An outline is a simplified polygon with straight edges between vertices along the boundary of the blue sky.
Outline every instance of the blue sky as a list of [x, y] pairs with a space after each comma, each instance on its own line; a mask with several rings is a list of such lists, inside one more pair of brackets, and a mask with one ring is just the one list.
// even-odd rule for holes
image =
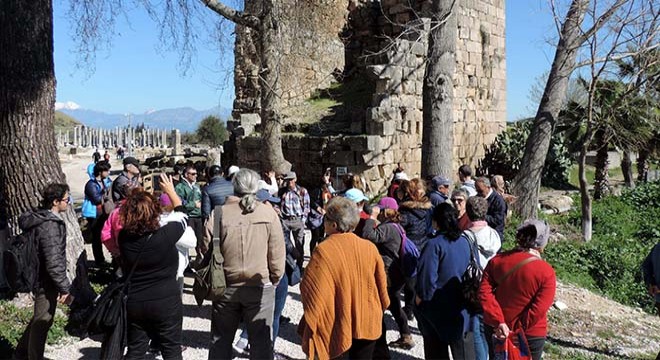
[[[231, 107], [233, 95], [233, 75], [222, 69], [231, 69], [233, 60], [231, 53], [221, 59], [217, 54], [221, 51], [215, 41], [207, 36], [202, 34], [190, 70], [183, 76], [179, 63], [179, 52], [159, 49], [158, 26], [141, 9], [128, 12], [129, 24], [123, 16], [117, 20], [115, 36], [109, 48], [99, 51], [91, 73], [87, 68], [76, 68], [75, 42], [70, 21], [65, 15], [70, 2], [64, 0], [54, 0], [55, 63], [57, 82], [57, 102], [73, 101], [84, 108], [113, 113], [143, 113], [149, 110], [189, 106], [199, 110], [206, 109], [216, 106]], [[549, 69], [554, 50], [546, 41], [557, 37], [547, 5], [547, 0], [508, 0], [506, 9], [507, 83], [507, 120], [516, 120], [534, 113], [535, 105], [531, 104], [528, 96], [530, 89], [536, 78]], [[208, 11], [208, 15], [211, 19], [216, 15]], [[209, 34], [216, 30], [209, 25]]]

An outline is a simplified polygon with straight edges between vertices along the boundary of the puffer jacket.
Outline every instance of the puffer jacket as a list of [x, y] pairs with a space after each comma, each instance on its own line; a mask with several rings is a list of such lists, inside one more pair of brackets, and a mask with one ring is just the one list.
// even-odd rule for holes
[[22, 231], [29, 231], [34, 230], [35, 238], [38, 245], [39, 271], [39, 288], [50, 289], [55, 289], [61, 293], [69, 293], [70, 282], [66, 274], [67, 263], [66, 262], [66, 227], [64, 221], [50, 210], [42, 209], [34, 211], [25, 213], [20, 216], [19, 221], [19, 225]]
[[420, 252], [422, 251], [428, 239], [429, 231], [431, 228], [431, 211], [432, 205], [430, 201], [422, 202], [408, 200], [399, 204], [399, 211], [401, 218], [401, 226], [403, 227], [408, 238], [416, 245]]
[[100, 206], [103, 201], [103, 193], [105, 184], [101, 184], [95, 179], [90, 179], [86, 184], [84, 193], [85, 197], [82, 206], [82, 213], [83, 217], [88, 218], [96, 218], [100, 211]]
[[217, 176], [212, 178], [206, 186], [202, 190], [202, 216], [207, 218], [216, 206], [220, 205], [224, 205], [227, 196], [232, 196], [234, 191], [232, 183], [221, 176]]
[[[220, 237], [221, 245], [221, 252], [224, 258], [224, 270], [228, 286], [262, 286], [270, 283], [277, 284], [284, 274], [285, 266], [285, 244], [283, 232], [279, 217], [270, 205], [258, 203], [253, 213], [244, 214], [239, 205], [239, 198], [231, 196], [226, 201], [222, 208], [221, 229]], [[212, 221], [207, 221], [207, 230], [212, 231], [213, 222], [217, 221], [211, 216]]]

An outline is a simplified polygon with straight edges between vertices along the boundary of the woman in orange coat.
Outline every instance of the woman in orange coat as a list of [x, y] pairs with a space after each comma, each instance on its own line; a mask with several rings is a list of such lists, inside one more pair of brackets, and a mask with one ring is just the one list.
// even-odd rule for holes
[[298, 331], [302, 338], [302, 347], [309, 359], [371, 359], [382, 330], [383, 311], [389, 307], [386, 274], [382, 258], [374, 244], [352, 233], [359, 220], [358, 212], [353, 202], [342, 197], [335, 197], [327, 203], [324, 225], [328, 237], [316, 247], [304, 274], [300, 287], [304, 313]]

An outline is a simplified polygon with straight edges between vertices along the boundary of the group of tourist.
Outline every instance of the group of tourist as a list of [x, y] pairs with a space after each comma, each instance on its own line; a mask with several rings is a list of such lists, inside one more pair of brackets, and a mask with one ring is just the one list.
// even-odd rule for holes
[[[525, 334], [532, 358], [540, 360], [547, 332], [547, 312], [554, 300], [556, 284], [554, 270], [541, 256], [550, 236], [548, 226], [540, 220], [527, 220], [516, 230], [514, 250], [501, 251], [508, 208], [497, 182], [484, 177], [473, 179], [470, 167], [463, 164], [457, 172], [461, 183], [453, 184], [448, 174], [409, 179], [401, 167], [395, 171], [386, 196], [373, 203], [365, 194], [366, 182], [357, 175], [348, 174], [336, 192], [327, 170], [311, 192], [299, 184], [295, 171], [277, 176], [272, 170], [261, 175], [247, 168], [211, 166], [206, 171], [208, 182], [202, 189], [197, 182], [198, 170], [194, 165], [176, 166], [172, 175], [160, 175], [160, 195], [151, 194], [140, 187], [140, 163], [135, 157], [125, 157], [121, 174], [110, 183], [107, 164], [100, 160], [93, 167], [85, 191], [83, 214], [91, 224], [94, 259], [99, 264], [104, 264], [102, 244], [107, 248], [119, 275], [134, 268], [127, 300], [127, 359], [142, 359], [147, 351], [160, 352], [165, 359], [182, 359], [182, 297], [184, 273], [193, 274], [217, 245], [222, 256], [227, 289], [212, 305], [209, 359], [230, 359], [236, 350], [255, 359], [272, 359], [289, 287], [299, 283], [304, 314], [298, 325], [302, 348], [309, 358], [390, 359], [390, 348], [414, 348], [410, 320], [417, 319], [426, 359], [493, 359], [495, 342], [505, 341], [511, 332]], [[65, 226], [59, 214], [69, 205], [68, 186], [54, 183], [44, 189], [42, 209], [20, 217], [23, 230], [40, 225], [40, 285], [35, 292], [35, 314], [19, 343], [14, 357], [34, 359], [43, 357], [46, 332], [52, 324], [56, 302], [70, 303], [69, 283], [65, 275]], [[466, 274], [473, 263], [483, 270], [476, 307], [466, 298]], [[645, 264], [650, 291], [657, 297], [658, 258], [656, 248]], [[400, 338], [387, 344], [385, 314], [388, 308], [396, 323]], [[309, 262], [305, 262], [305, 228], [312, 231]], [[213, 226], [218, 226], [219, 241], [213, 245]], [[242, 329], [240, 340], [234, 344], [235, 333]], [[195, 249], [196, 259], [188, 259], [191, 248]]]

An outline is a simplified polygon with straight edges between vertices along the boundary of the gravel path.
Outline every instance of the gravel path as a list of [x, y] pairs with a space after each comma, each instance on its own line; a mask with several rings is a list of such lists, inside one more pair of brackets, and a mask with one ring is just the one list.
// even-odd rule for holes
[[[183, 358], [194, 360], [208, 359], [208, 348], [211, 336], [210, 329], [211, 303], [207, 301], [199, 308], [192, 294], [193, 278], [186, 278], [183, 299], [183, 345], [188, 348], [183, 354]], [[303, 309], [300, 296], [299, 286], [289, 287], [289, 293], [282, 315], [291, 319], [291, 323], [281, 324], [280, 333], [275, 345], [275, 353], [291, 359], [305, 359], [305, 355], [300, 345], [301, 340], [296, 331], [299, 322], [303, 314]], [[92, 339], [88, 338], [80, 341], [76, 338], [68, 338], [58, 345], [54, 346], [48, 346], [46, 350], [46, 357], [53, 359], [64, 359], [68, 360], [79, 359], [99, 359], [101, 343], [99, 336]], [[390, 352], [393, 359], [423, 359], [423, 341], [415, 319], [410, 324], [414, 340], [417, 345], [409, 351], [391, 348]], [[397, 340], [399, 336], [398, 330], [388, 330], [387, 335], [388, 342]], [[392, 317], [386, 312], [387, 329], [398, 329]], [[306, 245], [310, 242], [311, 234], [306, 230]], [[91, 245], [86, 244], [87, 254], [92, 254]], [[309, 250], [306, 246], [306, 257], [309, 260]]]
[[[211, 306], [210, 302], [205, 302], [201, 307], [197, 306], [191, 292], [192, 279], [186, 279], [186, 287], [184, 296], [183, 344], [189, 348], [183, 353], [183, 359], [207, 359], [210, 339], [210, 322]], [[281, 325], [280, 336], [277, 340], [275, 346], [276, 353], [280, 354], [292, 359], [304, 359], [305, 357], [300, 345], [300, 337], [296, 334], [296, 329], [303, 312], [302, 304], [300, 300], [299, 286], [289, 287], [289, 293], [283, 315], [290, 318], [292, 322]], [[47, 357], [53, 359], [99, 359], [101, 340], [96, 337], [96, 340], [88, 338], [82, 341], [73, 338], [69, 338], [61, 344], [56, 346], [49, 346], [46, 353]], [[423, 352], [422, 339], [416, 326], [416, 322], [413, 320], [411, 329], [417, 346], [408, 352], [397, 349], [391, 349], [392, 359], [423, 359]], [[398, 331], [389, 330], [387, 336], [389, 342], [398, 339]], [[395, 329], [396, 325], [388, 314], [388, 328]]]

